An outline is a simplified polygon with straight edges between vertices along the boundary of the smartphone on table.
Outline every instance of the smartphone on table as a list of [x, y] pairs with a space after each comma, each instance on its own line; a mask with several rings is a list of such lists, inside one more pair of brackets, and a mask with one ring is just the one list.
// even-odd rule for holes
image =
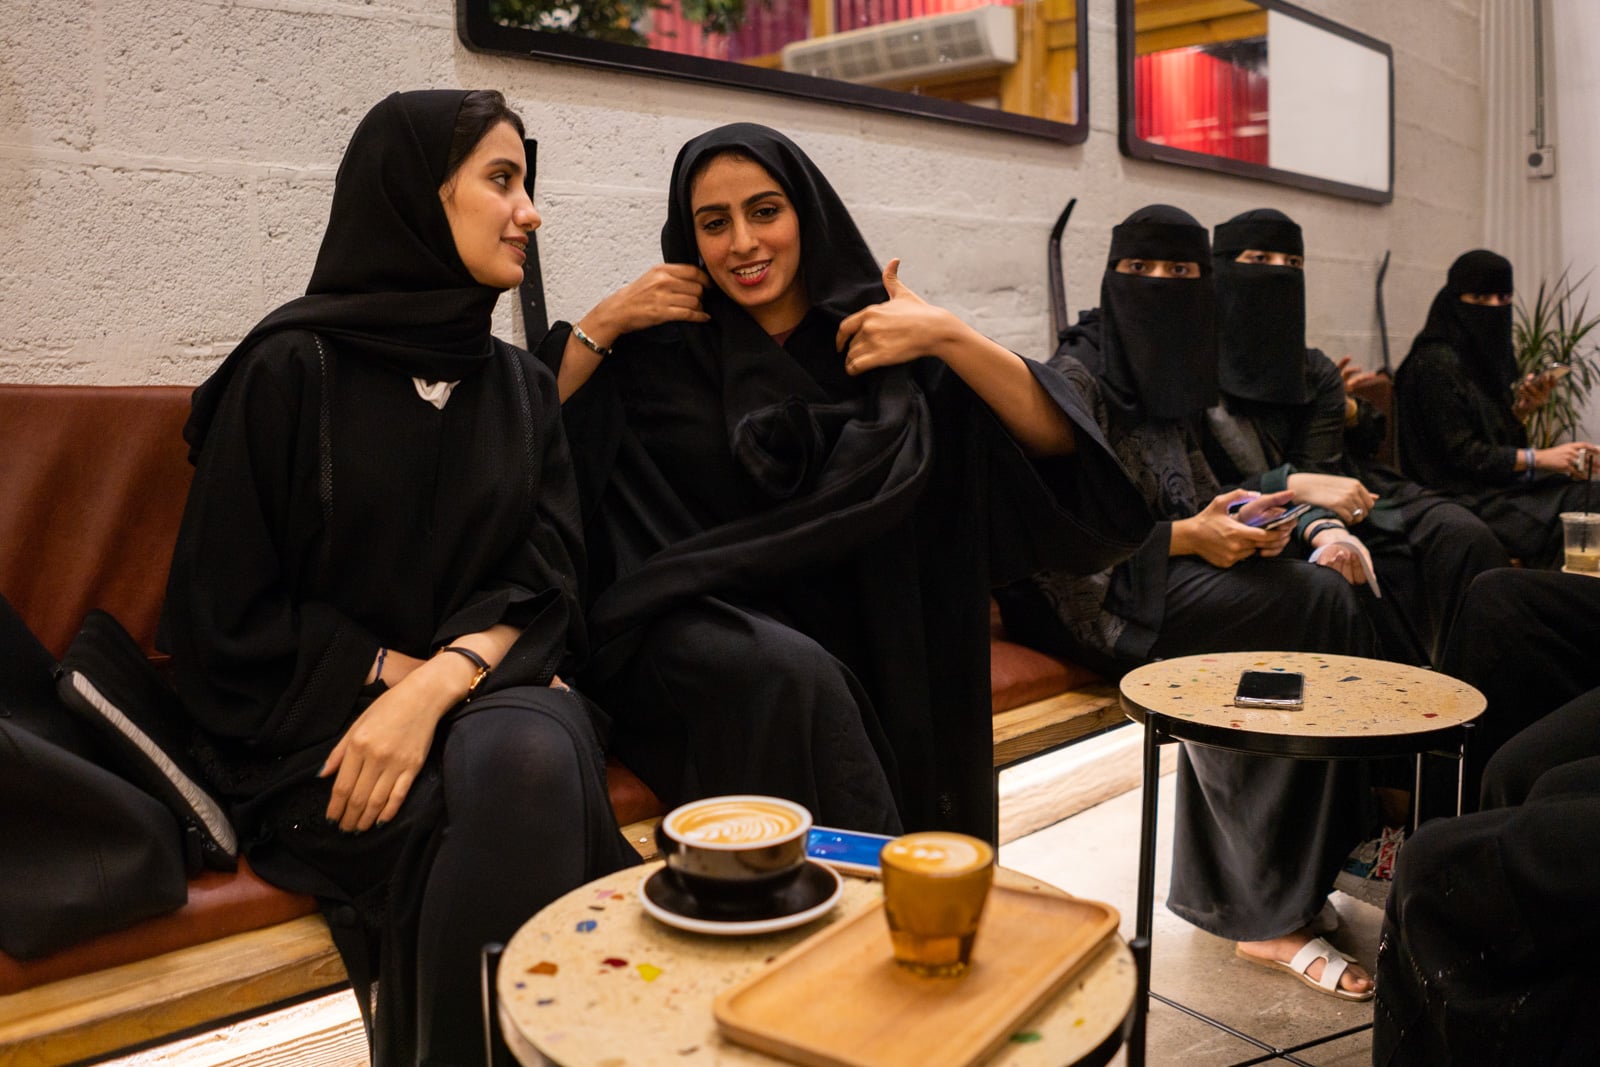
[[879, 855], [884, 845], [894, 839], [890, 836], [852, 831], [821, 826], [814, 826], [809, 832], [806, 851], [808, 858], [827, 864], [844, 873], [873, 878], [880, 877]]
[[1304, 676], [1301, 672], [1247, 670], [1242, 672], [1233, 703], [1240, 707], [1258, 707], [1281, 710], [1302, 708], [1304, 699]]

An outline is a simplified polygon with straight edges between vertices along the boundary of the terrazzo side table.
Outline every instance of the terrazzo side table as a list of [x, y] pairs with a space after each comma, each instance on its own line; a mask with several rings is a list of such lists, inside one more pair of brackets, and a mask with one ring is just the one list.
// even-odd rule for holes
[[[1290, 652], [1239, 652], [1188, 656], [1155, 662], [1128, 673], [1120, 683], [1121, 703], [1128, 717], [1144, 724], [1143, 782], [1136, 940], [1148, 954], [1153, 925], [1156, 831], [1161, 744], [1182, 741], [1244, 754], [1325, 760], [1416, 755], [1418, 770], [1413, 802], [1413, 822], [1418, 814], [1422, 754], [1437, 751], [1463, 761], [1469, 729], [1485, 708], [1485, 699], [1476, 689], [1451, 677], [1412, 666], [1359, 657]], [[1259, 1047], [1269, 1054], [1247, 1063], [1276, 1059], [1306, 1065], [1292, 1053], [1370, 1028], [1370, 1023], [1287, 1048], [1278, 1048], [1149, 990], [1147, 964], [1129, 1043], [1129, 1064], [1142, 1064], [1149, 998], [1153, 998]], [[1244, 670], [1299, 671], [1305, 676], [1303, 708], [1295, 710], [1235, 707], [1232, 700]], [[1458, 762], [1458, 812], [1462, 776]]]
[[[640, 883], [660, 866], [659, 862], [618, 872], [575, 889], [540, 911], [515, 934], [501, 955], [497, 983], [499, 1021], [507, 1045], [523, 1067], [657, 1067], [664, 1064], [771, 1065], [785, 1062], [728, 1041], [720, 1035], [711, 1009], [714, 998], [811, 934], [882, 899], [877, 881], [846, 877], [840, 902], [829, 915], [794, 930], [748, 937], [705, 936], [672, 929], [647, 916], [637, 898]], [[1020, 1026], [1011, 1043], [986, 1063], [995, 1067], [1055, 1067], [1105, 1064], [1122, 1044], [1124, 1025], [1134, 1009], [1139, 983], [1132, 952], [1115, 934], [1050, 1004]], [[1050, 894], [1060, 890], [1001, 868], [997, 881]]]

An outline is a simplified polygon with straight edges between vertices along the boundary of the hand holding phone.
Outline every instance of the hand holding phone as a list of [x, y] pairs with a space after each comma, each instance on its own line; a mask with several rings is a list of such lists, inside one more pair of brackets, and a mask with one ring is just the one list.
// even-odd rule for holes
[[1247, 670], [1242, 673], [1233, 703], [1240, 707], [1263, 707], [1284, 710], [1303, 708], [1304, 675], [1300, 672]]

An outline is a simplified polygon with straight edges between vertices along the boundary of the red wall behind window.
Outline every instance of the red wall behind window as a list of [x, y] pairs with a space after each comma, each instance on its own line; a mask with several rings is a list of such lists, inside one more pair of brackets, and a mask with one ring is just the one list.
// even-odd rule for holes
[[1265, 73], [1252, 72], [1190, 47], [1142, 55], [1136, 60], [1136, 128], [1140, 138], [1168, 146], [1249, 162], [1268, 164], [1268, 80]]

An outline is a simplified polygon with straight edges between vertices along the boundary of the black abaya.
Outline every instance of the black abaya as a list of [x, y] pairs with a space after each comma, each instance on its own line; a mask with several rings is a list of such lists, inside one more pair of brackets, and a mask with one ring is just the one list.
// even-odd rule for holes
[[1489, 765], [1483, 812], [1429, 822], [1404, 844], [1389, 897], [1379, 954], [1372, 1059], [1378, 1067], [1430, 1067], [1439, 1063], [1576, 1067], [1600, 1060], [1600, 1025], [1591, 1007], [1600, 988], [1595, 962], [1600, 946], [1600, 746], [1600, 690], [1594, 690], [1549, 715], [1509, 743]]
[[941, 363], [930, 359], [849, 378], [833, 342], [845, 315], [886, 298], [875, 261], [828, 182], [798, 148], [774, 131], [742, 124], [717, 130], [686, 144], [676, 164], [662, 250], [670, 263], [696, 260], [688, 187], [696, 161], [732, 147], [758, 162], [779, 182], [800, 216], [801, 268], [812, 310], [782, 345], [762, 332], [749, 315], [713, 288], [702, 299], [713, 321], [626, 336], [563, 410], [580, 476], [591, 556], [588, 591], [596, 655], [584, 678], [616, 717], [616, 748], [670, 804], [714, 788], [785, 794], [816, 807], [821, 819], [864, 830], [949, 828], [991, 838], [997, 825], [992, 775], [987, 606], [990, 587], [1045, 565], [1092, 571], [1126, 555], [1148, 530], [1148, 518], [1079, 398], [1049, 368], [1029, 363], [1031, 374], [1077, 429], [1076, 455], [1033, 461], [975, 394]]
[[[1374, 638], [1351, 585], [1334, 571], [1299, 560], [1252, 557], [1224, 570], [1195, 557], [1169, 557], [1171, 521], [1187, 517], [1157, 494], [1149, 502], [1163, 520], [1138, 554], [1106, 575], [1082, 579], [1044, 573], [1000, 593], [1008, 631], [1018, 641], [1118, 673], [1153, 659], [1209, 652], [1267, 650], [1373, 654]], [[1265, 940], [1297, 931], [1318, 914], [1344, 857], [1360, 840], [1364, 772], [1360, 764], [1246, 756], [1184, 744], [1180, 752], [1169, 910], [1215, 935], [1241, 941]], [[1108, 434], [1138, 483], [1154, 490], [1185, 486], [1192, 501], [1209, 500], [1219, 489], [1196, 448], [1178, 445], [1188, 436], [1179, 424], [1147, 425], [1136, 435], [1119, 433], [1108, 414]], [[1096, 387], [1072, 357], [1062, 353], [1053, 362], [1093, 396]], [[1151, 467], [1162, 456], [1186, 458], [1179, 466]], [[1154, 446], [1161, 438], [1171, 438], [1171, 447]]]
[[[366, 1014], [375, 980], [374, 1063], [481, 1063], [484, 1038], [477, 1001], [477, 954], [486, 940], [507, 938], [535, 910], [569, 888], [637, 859], [617, 831], [604, 784], [599, 714], [575, 693], [548, 687], [555, 671], [571, 672], [585, 641], [576, 580], [583, 561], [577, 499], [553, 377], [537, 359], [488, 336], [497, 291], [477, 284], [459, 259], [438, 193], [462, 92], [397, 94], [372, 109], [352, 140], [335, 189], [332, 217], [308, 295], [268, 315], [197, 392], [186, 434], [197, 466], [172, 562], [163, 626], [180, 695], [197, 728], [195, 744], [212, 785], [227, 799], [252, 866], [274, 885], [318, 895]], [[521, 632], [471, 700], [448, 711], [394, 820], [348, 834], [324, 818], [335, 778], [317, 775], [338, 739], [385, 688], [363, 683], [382, 647], [423, 659], [451, 640], [505, 624]], [[441, 407], [421, 397], [421, 379], [454, 383]]]
[[1460, 300], [1462, 294], [1512, 292], [1511, 264], [1493, 253], [1479, 250], [1459, 256], [1430, 308], [1429, 317], [1396, 374], [1394, 391], [1400, 464], [1407, 475], [1425, 487], [1449, 493], [1487, 524], [1510, 555], [1532, 566], [1549, 566], [1559, 558], [1562, 544], [1560, 512], [1587, 510], [1587, 487], [1559, 474], [1515, 469], [1518, 453], [1528, 448], [1527, 432], [1512, 406], [1518, 368], [1512, 345], [1511, 308], [1471, 305]]

